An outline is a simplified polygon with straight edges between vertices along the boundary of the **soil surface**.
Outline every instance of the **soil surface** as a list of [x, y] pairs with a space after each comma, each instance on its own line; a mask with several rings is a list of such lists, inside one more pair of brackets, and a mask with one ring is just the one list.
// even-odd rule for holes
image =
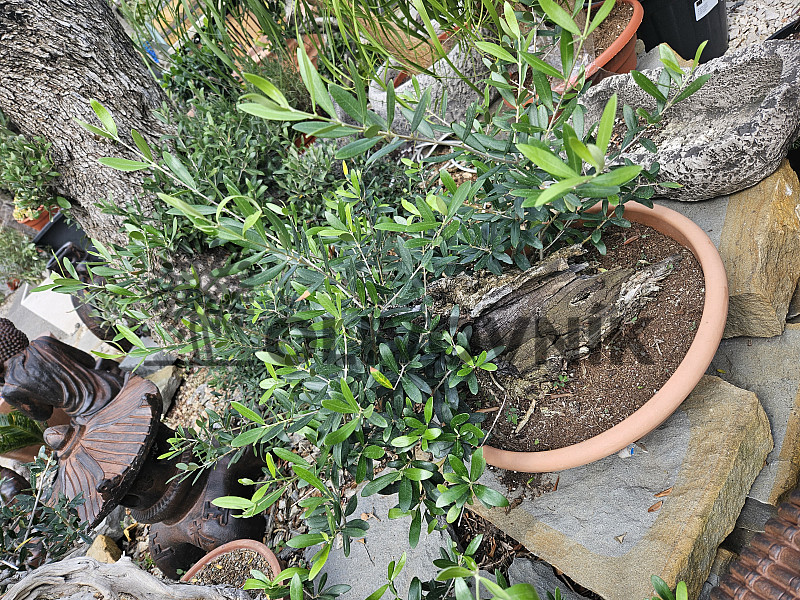
[[191, 583], [203, 585], [228, 585], [232, 587], [241, 588], [246, 580], [250, 578], [250, 570], [260, 570], [269, 580], [273, 579], [275, 575], [266, 559], [253, 550], [238, 549], [221, 555], [204, 567], [191, 579]]
[[[693, 255], [675, 241], [647, 227], [634, 223], [630, 229], [617, 229], [603, 237], [609, 251], [606, 256], [590, 255], [598, 269], [647, 265], [677, 254], [683, 258], [673, 272], [661, 284], [661, 289], [638, 315], [588, 355], [567, 365], [550, 385], [534, 398], [511, 398], [501, 407], [485, 405], [481, 408], [487, 412], [487, 423], [495, 424], [488, 444], [515, 451], [539, 451], [559, 448], [588, 439], [614, 426], [642, 406], [671, 376], [687, 352], [701, 318], [705, 290], [702, 270]], [[515, 431], [533, 401], [537, 402], [532, 416], [520, 431]], [[524, 484], [532, 477], [524, 474]]]
[[614, 41], [618, 38], [631, 20], [633, 16], [633, 8], [631, 5], [618, 2], [612, 10], [607, 18], [595, 30], [592, 35], [595, 57], [599, 56], [602, 52], [609, 48]]

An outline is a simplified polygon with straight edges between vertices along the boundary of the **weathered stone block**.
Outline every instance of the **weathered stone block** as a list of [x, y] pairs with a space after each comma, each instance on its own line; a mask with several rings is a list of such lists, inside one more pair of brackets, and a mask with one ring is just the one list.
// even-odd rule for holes
[[[700, 66], [694, 75], [712, 74], [711, 78], [700, 90], [666, 114], [662, 126], [651, 135], [658, 147], [656, 155], [638, 146], [622, 155], [637, 164], [649, 165], [657, 161], [661, 166], [659, 179], [683, 184], [679, 189], [660, 189], [659, 194], [682, 201], [703, 200], [733, 193], [750, 186], [776, 170], [800, 131], [800, 41], [774, 40], [733, 52]], [[656, 101], [636, 85], [631, 77], [625, 75], [607, 78], [589, 90], [582, 100], [588, 109], [586, 123], [597, 121], [608, 98], [614, 93], [618, 93], [620, 112], [624, 104], [653, 110]], [[654, 81], [658, 79], [659, 69], [645, 72]]]
[[[680, 579], [687, 582], [690, 597], [696, 597], [709, 573], [718, 546], [733, 527], [749, 489], [772, 446], [768, 420], [755, 394], [706, 375], [682, 406], [666, 423], [644, 438], [629, 458], [612, 456], [592, 464], [550, 475], [558, 480], [557, 490], [523, 502], [513, 510], [474, 508], [477, 512], [526, 546], [533, 553], [608, 600], [628, 600], [647, 596], [651, 592], [650, 575], [659, 575], [673, 587]], [[502, 491], [495, 473], [486, 473], [484, 483]]]
[[772, 338], [737, 338], [723, 340], [709, 370], [732, 384], [749, 390], [757, 394], [769, 419], [775, 444], [774, 450], [768, 455], [765, 466], [749, 493], [749, 497], [767, 504], [776, 505], [797, 485], [800, 474], [800, 324], [789, 324], [781, 336]]
[[783, 330], [788, 309], [800, 275], [800, 181], [788, 161], [784, 161], [782, 165], [775, 173], [754, 186], [730, 196], [719, 248], [727, 270], [730, 292], [729, 312], [724, 337], [732, 337], [746, 335], [764, 337], [780, 335]]
[[788, 161], [784, 161], [777, 171], [753, 187], [732, 195], [719, 197], [699, 204], [662, 200], [657, 202], [681, 213], [691, 219], [705, 231], [718, 248], [727, 272], [730, 297], [728, 318], [724, 337], [746, 336], [769, 337], [781, 334], [800, 275], [800, 181]]

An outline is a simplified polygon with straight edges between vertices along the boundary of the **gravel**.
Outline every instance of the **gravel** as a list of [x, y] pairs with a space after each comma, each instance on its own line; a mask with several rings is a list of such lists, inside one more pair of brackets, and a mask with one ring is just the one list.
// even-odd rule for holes
[[779, 30], [800, 16], [800, 7], [797, 0], [744, 0], [732, 1], [727, 2], [729, 38], [729, 53], [745, 47], [760, 43]]

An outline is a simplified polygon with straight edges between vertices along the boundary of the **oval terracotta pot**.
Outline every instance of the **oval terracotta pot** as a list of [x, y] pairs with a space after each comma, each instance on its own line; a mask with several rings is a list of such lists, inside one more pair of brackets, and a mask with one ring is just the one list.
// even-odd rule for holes
[[241, 539], [229, 542], [213, 550], [207, 554], [182, 576], [180, 581], [185, 582], [189, 582], [203, 567], [212, 562], [218, 557], [229, 552], [239, 550], [250, 550], [255, 552], [262, 556], [269, 564], [273, 572], [273, 577], [280, 573], [282, 569], [279, 561], [275, 555], [267, 546], [260, 542], [248, 539]]
[[602, 79], [613, 74], [621, 74], [628, 73], [636, 67], [637, 59], [635, 48], [637, 38], [636, 33], [642, 21], [644, 12], [639, 0], [616, 0], [630, 5], [634, 8], [631, 20], [618, 38], [587, 67], [586, 77], [596, 83]]
[[524, 472], [552, 472], [584, 465], [611, 455], [643, 437], [666, 420], [692, 391], [709, 366], [721, 340], [726, 321], [728, 305], [728, 287], [726, 273], [718, 251], [703, 230], [685, 216], [657, 204], [652, 210], [632, 202], [625, 206], [625, 218], [653, 228], [678, 242], [690, 250], [699, 262], [704, 275], [705, 295], [702, 317], [693, 341], [686, 355], [674, 373], [654, 396], [630, 416], [610, 429], [587, 440], [563, 448], [538, 452], [515, 452], [484, 446], [484, 457], [487, 463], [500, 468]]

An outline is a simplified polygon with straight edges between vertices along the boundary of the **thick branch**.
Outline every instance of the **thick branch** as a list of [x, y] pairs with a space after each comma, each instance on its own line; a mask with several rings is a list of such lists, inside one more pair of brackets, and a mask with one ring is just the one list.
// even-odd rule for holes
[[251, 597], [244, 591], [231, 588], [207, 587], [176, 583], [160, 580], [137, 567], [127, 556], [112, 564], [102, 564], [91, 558], [78, 557], [46, 565], [33, 571], [5, 592], [4, 600], [29, 600], [58, 598], [64, 600], [247, 600]]

